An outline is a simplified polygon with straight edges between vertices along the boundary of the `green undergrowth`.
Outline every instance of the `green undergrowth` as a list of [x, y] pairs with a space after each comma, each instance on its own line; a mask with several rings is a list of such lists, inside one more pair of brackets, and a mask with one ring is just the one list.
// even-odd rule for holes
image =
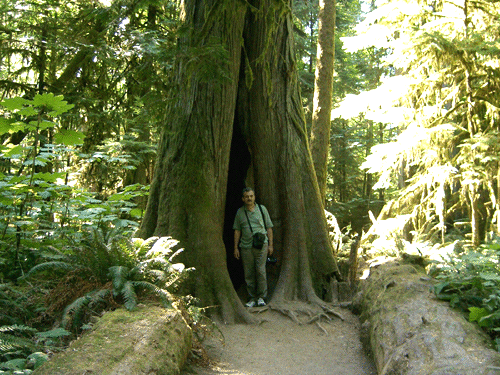
[[431, 275], [439, 281], [434, 288], [434, 292], [439, 299], [448, 301], [452, 307], [458, 308], [467, 313], [470, 321], [475, 322], [486, 332], [491, 336], [495, 343], [497, 350], [500, 350], [500, 242], [496, 241], [482, 246], [476, 250], [470, 250], [455, 254], [449, 255], [443, 263], [434, 265], [431, 270]]

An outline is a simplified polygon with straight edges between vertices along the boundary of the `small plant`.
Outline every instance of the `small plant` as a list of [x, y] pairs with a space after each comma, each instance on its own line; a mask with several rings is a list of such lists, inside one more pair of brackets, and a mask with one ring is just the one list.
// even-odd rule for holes
[[500, 257], [500, 244], [494, 243], [482, 247], [479, 251], [469, 251], [449, 258], [439, 270], [435, 277], [440, 281], [433, 289], [438, 298], [449, 301], [451, 306], [460, 308], [469, 315], [469, 321], [478, 323], [495, 341], [498, 349], [500, 349], [500, 269], [499, 261]]
[[49, 357], [42, 351], [53, 351], [61, 348], [61, 338], [70, 335], [70, 332], [60, 328], [44, 332], [39, 332], [34, 328], [22, 325], [14, 325], [10, 326], [0, 326], [0, 369], [1, 373], [10, 374], [29, 374], [35, 369], [42, 365]]

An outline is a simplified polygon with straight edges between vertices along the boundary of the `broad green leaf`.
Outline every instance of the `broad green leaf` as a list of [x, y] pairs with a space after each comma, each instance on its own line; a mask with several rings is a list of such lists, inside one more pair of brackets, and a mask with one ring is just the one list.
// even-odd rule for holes
[[472, 322], [476, 321], [479, 322], [479, 320], [483, 317], [488, 315], [488, 311], [487, 313], [486, 309], [477, 307], [469, 307], [469, 321]]
[[30, 116], [34, 116], [38, 115], [38, 111], [35, 108], [31, 107], [25, 107], [18, 111], [18, 114], [24, 116], [28, 117]]
[[141, 218], [143, 215], [143, 210], [136, 208], [131, 210], [130, 210], [129, 214], [133, 217], [137, 218]]
[[435, 294], [439, 295], [445, 287], [446, 287], [450, 284], [447, 282], [441, 282], [443, 283], [439, 283], [434, 286], [434, 290]]
[[3, 154], [5, 156], [3, 157], [11, 158], [14, 156], [22, 155], [24, 149], [22, 145], [18, 145], [13, 147], [8, 151]]
[[496, 281], [500, 281], [500, 275], [492, 273], [480, 273], [480, 277], [485, 280]]
[[51, 109], [50, 116], [57, 116], [68, 111], [75, 106], [67, 103], [64, 99], [62, 95], [55, 96], [53, 93], [47, 93], [43, 94], [37, 94], [32, 102], [38, 107], [46, 107]]
[[63, 144], [67, 146], [80, 145], [82, 145], [84, 141], [85, 136], [82, 132], [78, 132], [73, 130], [67, 130], [61, 129], [54, 137], [54, 142], [57, 144]]
[[132, 194], [116, 193], [115, 193], [108, 198], [109, 201], [126, 201], [132, 199], [134, 196]]
[[37, 173], [32, 177], [36, 180], [42, 180], [48, 182], [55, 182], [57, 179], [66, 177], [64, 172], [60, 172], [58, 173]]
[[0, 118], [0, 135], [2, 135], [10, 132], [12, 128], [11, 126], [12, 122], [11, 120], [1, 117]]
[[42, 130], [46, 130], [46, 129], [55, 127], [57, 125], [53, 122], [49, 121], [42, 121], [39, 125], [39, 129]]
[[20, 110], [26, 105], [32, 103], [28, 100], [18, 97], [14, 97], [16, 98], [12, 98], [6, 99], [2, 102], [0, 104], [7, 109], [11, 111]]

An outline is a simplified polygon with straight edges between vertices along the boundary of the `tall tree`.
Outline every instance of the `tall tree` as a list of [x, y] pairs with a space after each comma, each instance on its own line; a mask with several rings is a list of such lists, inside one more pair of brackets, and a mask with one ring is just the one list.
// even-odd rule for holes
[[[391, 61], [393, 70], [398, 76], [388, 80], [372, 95], [366, 96], [376, 102], [376, 96], [385, 98], [377, 109], [380, 120], [402, 128], [399, 136], [386, 146], [375, 146], [365, 166], [382, 174], [376, 187], [391, 187], [391, 177], [406, 176], [398, 196], [398, 213], [409, 213], [414, 229], [429, 238], [440, 238], [444, 242], [445, 224], [467, 217], [470, 223], [472, 243], [476, 247], [484, 240], [487, 230], [498, 231], [498, 226], [492, 225], [498, 214], [498, 162], [500, 122], [498, 116], [500, 75], [495, 67], [499, 62], [496, 32], [500, 23], [500, 8], [497, 2], [486, 0], [475, 1], [459, 0], [448, 2], [437, 2], [431, 6], [402, 0], [388, 2], [367, 17], [365, 35], [350, 42], [353, 46], [358, 41], [365, 45], [391, 47], [392, 56], [386, 61]], [[387, 96], [392, 91], [393, 99]]]
[[311, 134], [311, 151], [321, 196], [323, 202], [325, 202], [326, 196], [327, 172], [330, 138], [332, 100], [335, 51], [335, 0], [319, 0], [318, 29], [318, 36], [315, 79], [315, 85], [313, 105], [313, 110]]
[[[238, 201], [244, 184], [252, 184], [258, 196], [270, 211], [275, 227], [275, 249], [281, 265], [271, 303], [281, 307], [288, 300], [300, 299], [322, 305], [320, 295], [338, 270], [329, 240], [318, 187], [313, 167], [298, 86], [293, 42], [290, 3], [270, 0], [255, 0], [246, 2], [186, 0], [183, 4], [183, 18], [190, 31], [180, 42], [179, 48], [189, 56], [191, 50], [206, 57], [201, 65], [189, 64], [196, 59], [181, 59], [177, 66], [178, 93], [169, 109], [164, 131], [160, 144], [154, 180], [140, 234], [145, 237], [153, 235], [173, 235], [185, 248], [183, 262], [197, 269], [193, 290], [205, 305], [217, 304], [224, 319], [229, 322], [251, 320], [233, 288], [226, 265], [226, 252], [223, 241], [224, 221], [232, 223], [234, 216], [225, 217], [226, 202]], [[237, 211], [235, 207], [226, 212]], [[229, 165], [238, 165], [236, 170]]]

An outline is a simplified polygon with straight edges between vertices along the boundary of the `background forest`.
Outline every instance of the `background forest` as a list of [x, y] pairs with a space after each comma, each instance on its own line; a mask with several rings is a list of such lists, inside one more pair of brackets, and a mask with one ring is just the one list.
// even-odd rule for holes
[[[139, 290], [167, 305], [187, 270], [175, 263], [174, 240], [168, 238], [143, 240], [132, 238], [145, 209], [164, 109], [179, 89], [172, 77], [176, 58], [182, 56], [197, 73], [224, 78], [219, 62], [225, 55], [222, 47], [180, 49], [175, 42], [186, 32], [180, 23], [180, 1], [129, 1], [97, 2], [44, 0], [30, 1], [1, 0], [0, 7], [0, 361], [3, 370], [29, 373], [47, 351], [56, 350], [75, 334], [89, 328], [88, 317], [109, 306], [134, 308]], [[330, 147], [325, 208], [336, 216], [343, 237], [363, 232], [363, 256], [418, 254], [431, 258], [430, 272], [441, 279], [435, 294], [470, 313], [469, 318], [476, 321], [494, 337], [500, 326], [500, 276], [498, 265], [500, 226], [499, 57], [500, 5], [493, 1], [385, 1], [366, 3], [356, 0], [336, 1], [335, 57]], [[293, 11], [297, 58], [303, 103], [309, 128], [312, 121], [319, 1], [296, 0]]]

